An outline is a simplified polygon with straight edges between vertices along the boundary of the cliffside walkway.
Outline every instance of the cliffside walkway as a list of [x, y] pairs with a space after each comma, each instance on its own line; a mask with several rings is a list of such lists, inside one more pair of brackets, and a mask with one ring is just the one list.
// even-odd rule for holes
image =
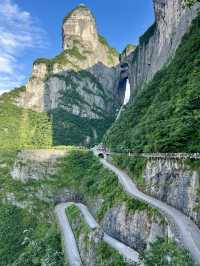
[[148, 159], [171, 159], [184, 160], [191, 159], [196, 160], [200, 160], [200, 153], [144, 153], [126, 152], [113, 152], [97, 150], [100, 153], [102, 153], [107, 156], [112, 155], [123, 155], [135, 157], [142, 157]]
[[[55, 209], [55, 211], [63, 236], [64, 240], [64, 244], [65, 254], [68, 259], [70, 266], [81, 266], [82, 264], [81, 258], [78, 249], [74, 235], [70, 225], [66, 214], [65, 213], [65, 209], [73, 205], [77, 206], [83, 215], [85, 221], [92, 230], [96, 228], [100, 227], [91, 214], [86, 206], [80, 203], [69, 202], [67, 203], [62, 203], [57, 205]], [[127, 261], [134, 262], [139, 262], [139, 254], [134, 250], [124, 244], [104, 233], [103, 238], [104, 241], [113, 248], [119, 252]]]
[[[158, 200], [139, 191], [135, 184], [129, 176], [125, 173], [104, 159], [100, 159], [101, 163], [108, 169], [115, 173], [118, 177], [119, 181], [123, 188], [130, 196], [143, 201], [147, 203], [153, 207], [157, 209], [163, 214], [165, 215], [173, 229], [173, 226], [176, 231], [176, 236], [180, 242], [191, 254], [195, 262], [200, 266], [200, 231], [198, 227], [185, 215], [176, 209], [170, 206], [165, 203]], [[99, 155], [95, 151], [94, 149], [94, 154]]]

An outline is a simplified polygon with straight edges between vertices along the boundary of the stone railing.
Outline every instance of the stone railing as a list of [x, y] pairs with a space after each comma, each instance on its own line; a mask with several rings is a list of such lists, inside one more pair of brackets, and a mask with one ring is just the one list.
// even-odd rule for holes
[[105, 154], [109, 156], [110, 155], [125, 155], [135, 157], [143, 157], [149, 159], [169, 159], [185, 160], [189, 159], [200, 160], [200, 153], [143, 153], [125, 152], [114, 152], [106, 151]]

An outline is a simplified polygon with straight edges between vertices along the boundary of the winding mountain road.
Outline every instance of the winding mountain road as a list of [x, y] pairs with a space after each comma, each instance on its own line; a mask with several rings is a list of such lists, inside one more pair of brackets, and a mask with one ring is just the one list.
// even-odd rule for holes
[[158, 200], [139, 191], [135, 184], [129, 176], [125, 173], [104, 159], [100, 159], [101, 163], [108, 169], [115, 173], [118, 177], [120, 183], [125, 191], [131, 196], [147, 203], [159, 210], [159, 211], [166, 216], [171, 225], [175, 227], [178, 238], [180, 242], [191, 254], [195, 262], [200, 266], [200, 231], [198, 227], [185, 215], [176, 209], [170, 206], [165, 203]]
[[60, 229], [62, 233], [64, 242], [64, 252], [67, 259], [70, 265], [71, 266], [78, 266], [82, 265], [82, 263], [78, 248], [76, 242], [74, 235], [72, 230], [65, 212], [65, 209], [70, 206], [71, 206], [71, 203], [61, 203], [55, 207], [55, 213], [57, 217], [59, 223]]
[[[80, 203], [77, 203], [69, 202], [67, 203], [63, 203], [59, 204], [55, 207], [55, 211], [60, 227], [64, 240], [64, 244], [65, 254], [68, 259], [70, 266], [78, 266], [82, 265], [82, 263], [78, 248], [76, 242], [73, 232], [70, 225], [66, 214], [65, 213], [65, 209], [73, 205], [77, 206], [82, 213], [85, 220], [89, 227], [93, 230], [99, 227], [98, 223], [96, 222], [94, 218], [91, 214], [86, 206]], [[139, 262], [139, 254], [135, 251], [129, 247], [115, 239], [104, 233], [103, 239], [106, 243], [119, 252], [127, 261], [134, 262]]]

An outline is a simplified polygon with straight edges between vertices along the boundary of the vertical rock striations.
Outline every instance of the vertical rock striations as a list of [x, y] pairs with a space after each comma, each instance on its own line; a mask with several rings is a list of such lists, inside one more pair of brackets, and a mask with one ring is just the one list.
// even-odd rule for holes
[[[85, 5], [79, 5], [64, 18], [62, 28], [63, 45], [64, 51], [53, 59], [47, 59], [41, 58], [36, 60], [33, 65], [32, 73], [25, 90], [16, 101], [18, 106], [31, 109], [38, 112], [48, 112], [53, 122], [53, 134], [55, 139], [54, 144], [83, 144], [90, 145], [93, 138], [93, 142], [99, 141], [101, 136], [110, 125], [116, 114], [116, 110], [122, 99], [117, 95], [119, 75], [119, 68], [115, 66], [119, 65], [119, 56], [116, 50], [110, 47], [105, 39], [98, 34], [96, 27], [96, 21], [90, 10]], [[69, 136], [75, 134], [79, 134], [74, 138], [73, 142]], [[59, 135], [60, 140], [56, 141]], [[65, 143], [61, 142], [65, 139]]]
[[158, 160], [150, 160], [147, 164], [144, 173], [145, 191], [151, 195], [165, 202], [181, 211], [193, 220], [200, 227], [200, 205], [199, 190], [200, 186], [199, 181], [199, 171], [192, 168], [190, 164], [185, 162], [180, 162], [173, 160], [167, 160], [162, 159]]
[[123, 60], [129, 61], [129, 77], [131, 85], [132, 91], [133, 96], [136, 90], [142, 88], [145, 83], [151, 80], [156, 73], [174, 56], [175, 52], [179, 45], [181, 41], [183, 36], [188, 30], [190, 26], [192, 21], [196, 15], [199, 9], [200, 3], [195, 4], [192, 8], [185, 8], [183, 0], [153, 0], [155, 15], [155, 22], [140, 38], [140, 42], [136, 50]]
[[95, 51], [98, 45], [98, 35], [96, 29], [96, 23], [95, 19], [91, 13], [91, 11], [84, 5], [79, 5], [79, 7], [74, 10], [68, 15], [64, 18], [63, 25], [63, 46], [64, 50], [68, 49], [72, 49], [76, 44], [77, 42], [83, 44], [85, 48], [89, 51]]
[[[80, 81], [81, 86], [75, 86], [82, 99], [84, 100], [84, 94], [87, 98], [88, 93], [82, 89], [85, 87], [92, 91], [88, 94], [97, 96], [94, 104], [101, 109], [102, 105], [98, 106], [99, 102], [101, 102], [98, 96], [100, 92], [97, 93], [95, 88], [101, 86], [101, 91], [110, 98], [112, 98], [112, 103], [118, 100], [116, 95], [118, 79], [118, 70], [114, 67], [119, 63], [117, 51], [107, 44], [106, 40], [97, 33], [96, 22], [90, 10], [85, 5], [80, 5], [72, 11], [64, 19], [62, 28], [63, 32], [63, 45], [64, 51], [53, 59], [39, 59], [34, 62], [32, 74], [26, 87], [26, 91], [18, 101], [19, 105], [38, 111], [48, 111], [53, 109], [60, 105], [60, 97], [62, 96], [62, 92], [69, 90], [73, 87], [73, 82], [65, 82], [73, 71], [76, 80]], [[104, 105], [103, 110], [107, 111], [111, 108]], [[90, 76], [90, 81], [84, 78]], [[85, 102], [90, 105], [90, 100]], [[77, 114], [76, 110], [73, 114]], [[82, 70], [84, 70], [85, 76], [82, 71]], [[85, 75], [87, 71], [89, 74]], [[77, 109], [75, 106], [73, 109]]]

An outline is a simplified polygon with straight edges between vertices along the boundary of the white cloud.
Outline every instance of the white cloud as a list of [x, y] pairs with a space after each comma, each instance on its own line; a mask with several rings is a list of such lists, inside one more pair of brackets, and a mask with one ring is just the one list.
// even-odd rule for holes
[[20, 63], [20, 57], [27, 48], [32, 48], [37, 47], [44, 48], [46, 44], [45, 37], [46, 39], [46, 34], [43, 29], [40, 28], [29, 12], [22, 10], [18, 5], [13, 2], [15, 0], [0, 0], [0, 91], [6, 90], [20, 85], [25, 81], [25, 77], [21, 72], [23, 68], [23, 63]]

